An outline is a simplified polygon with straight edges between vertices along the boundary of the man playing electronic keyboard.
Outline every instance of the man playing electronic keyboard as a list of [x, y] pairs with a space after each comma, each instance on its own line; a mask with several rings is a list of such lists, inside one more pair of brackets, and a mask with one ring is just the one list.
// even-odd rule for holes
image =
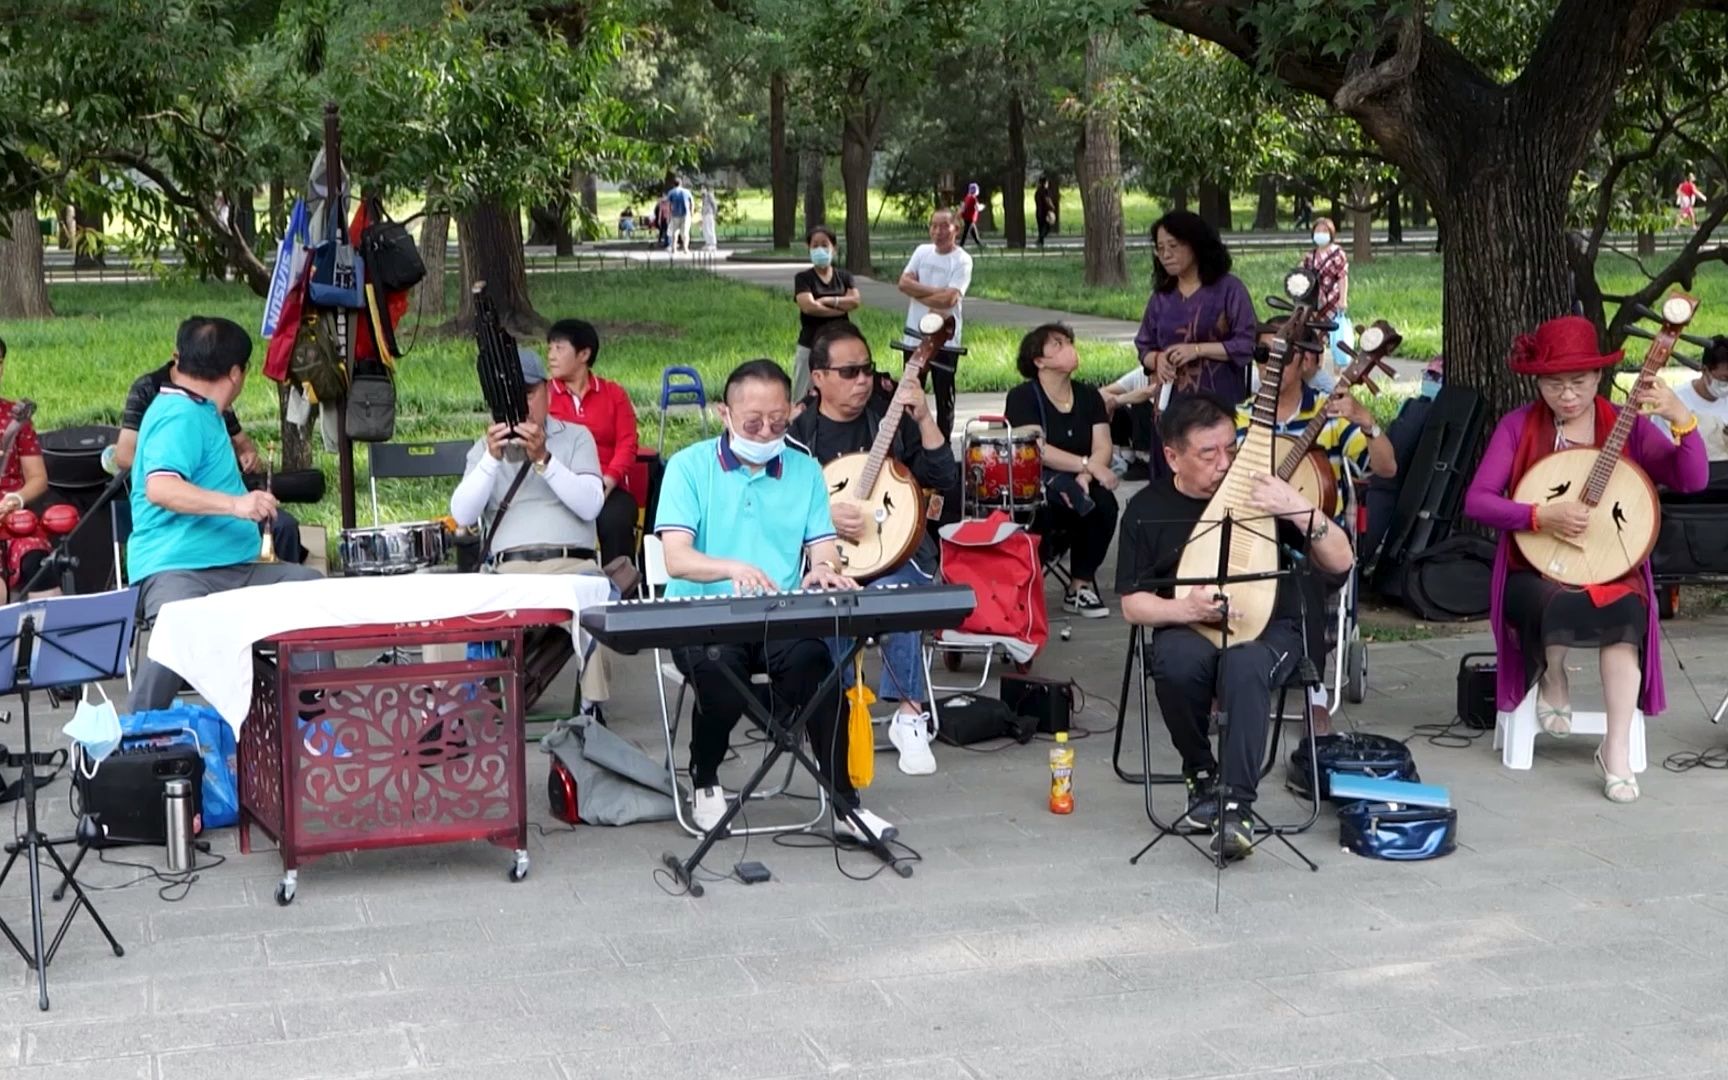
[[[837, 322], [823, 329], [812, 342], [809, 361], [818, 406], [802, 411], [788, 429], [788, 442], [824, 464], [849, 453], [869, 452], [889, 408], [903, 408], [916, 426], [900, 423], [888, 456], [906, 467], [916, 482], [927, 491], [946, 492], [959, 481], [958, 464], [917, 383], [908, 384], [903, 396], [885, 405], [872, 399], [875, 372], [871, 351], [860, 329], [848, 322]], [[910, 775], [934, 774], [937, 765], [930, 749], [931, 725], [922, 659], [922, 641], [918, 633], [894, 633], [881, 636], [882, 666], [877, 697], [900, 703], [888, 733], [899, 754], [899, 770]], [[930, 585], [937, 567], [938, 547], [927, 529], [911, 560], [872, 581], [871, 586]], [[849, 541], [861, 540], [868, 524], [859, 502], [839, 497], [828, 505], [837, 534]], [[853, 672], [845, 671], [844, 684], [850, 687]]]
[[[1204, 395], [1178, 398], [1161, 416], [1159, 433], [1172, 475], [1157, 477], [1128, 503], [1121, 522], [1117, 587], [1125, 619], [1151, 630], [1148, 668], [1162, 716], [1182, 760], [1190, 803], [1177, 828], [1214, 832], [1213, 844], [1229, 858], [1240, 858], [1252, 849], [1252, 824], [1248, 809], [1255, 797], [1269, 724], [1272, 690], [1298, 665], [1303, 649], [1304, 600], [1301, 581], [1279, 578], [1273, 618], [1256, 640], [1232, 644], [1224, 653], [1191, 627], [1218, 622], [1217, 586], [1158, 587], [1154, 582], [1174, 577], [1185, 545], [1230, 469], [1237, 445], [1233, 418], [1222, 404]], [[1330, 575], [1347, 572], [1354, 558], [1347, 537], [1286, 482], [1264, 474], [1254, 479], [1252, 504], [1259, 513], [1276, 516], [1280, 547], [1304, 552], [1315, 568]], [[1207, 734], [1214, 699], [1229, 724], [1227, 753], [1220, 769]], [[1217, 821], [1216, 783], [1225, 786], [1224, 820]], [[1238, 527], [1264, 529], [1271, 523], [1253, 520]]]
[[[141, 615], [152, 620], [164, 603], [237, 588], [319, 578], [316, 570], [287, 562], [260, 563], [260, 521], [267, 524], [278, 511], [276, 499], [267, 491], [247, 492], [222, 413], [238, 399], [245, 382], [252, 342], [244, 329], [226, 318], [191, 317], [179, 326], [173, 382], [161, 388], [139, 426], [129, 499], [134, 526], [126, 550], [128, 578], [138, 586]], [[129, 700], [128, 712], [163, 709], [171, 705], [183, 682], [177, 673], [148, 658], [139, 668]]]
[[[782, 592], [799, 588], [856, 589], [857, 583], [839, 572], [839, 555], [822, 471], [811, 456], [784, 451], [791, 410], [789, 377], [775, 362], [764, 359], [745, 362], [728, 375], [719, 409], [726, 431], [674, 454], [666, 466], [655, 520], [670, 578], [667, 597], [723, 596], [746, 592]], [[759, 644], [708, 646], [674, 648], [673, 659], [696, 695], [691, 741], [692, 819], [704, 830], [712, 829], [725, 813], [727, 795], [719, 785], [718, 770], [745, 704], [724, 670], [729, 667], [747, 684], [750, 673], [766, 671], [776, 699], [798, 709], [814, 698], [834, 663], [826, 642], [813, 638], [764, 640]], [[847, 771], [847, 728], [837, 687], [823, 698], [808, 728], [816, 760], [838, 795], [880, 839], [891, 839], [898, 830], [878, 816], [860, 808]], [[836, 829], [862, 840], [849, 819], [836, 814]], [[806, 554], [811, 570], [802, 571]]]

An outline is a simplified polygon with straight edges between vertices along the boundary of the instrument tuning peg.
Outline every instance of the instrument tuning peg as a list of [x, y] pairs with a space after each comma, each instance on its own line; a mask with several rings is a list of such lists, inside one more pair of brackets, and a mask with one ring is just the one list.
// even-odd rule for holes
[[1702, 370], [1703, 366], [1702, 357], [1694, 357], [1686, 355], [1677, 350], [1670, 353], [1671, 358], [1688, 368], [1697, 371]]
[[1338, 347], [1353, 361], [1359, 358], [1361, 355], [1356, 346], [1348, 342], [1340, 342]]
[[1268, 306], [1279, 310], [1288, 311], [1294, 310], [1294, 305], [1286, 298], [1273, 295], [1265, 296], [1265, 301]]
[[1708, 349], [1712, 347], [1713, 343], [1712, 339], [1704, 336], [1686, 333], [1682, 333], [1679, 338], [1688, 343], [1704, 349]]
[[1368, 388], [1372, 394], [1377, 395], [1381, 392], [1371, 374], [1363, 376], [1362, 383]]
[[1662, 322], [1662, 316], [1657, 312], [1643, 304], [1634, 304], [1631, 309], [1641, 318], [1658, 322]]
[[1656, 335], [1652, 332], [1635, 324], [1629, 324], [1624, 327], [1625, 332], [1630, 336], [1633, 336], [1648, 340], [1654, 340]]

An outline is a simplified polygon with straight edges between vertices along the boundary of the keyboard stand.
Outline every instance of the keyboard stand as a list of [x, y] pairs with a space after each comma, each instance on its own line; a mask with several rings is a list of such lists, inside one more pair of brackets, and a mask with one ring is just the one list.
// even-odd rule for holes
[[868, 841], [867, 849], [904, 879], [913, 875], [913, 865], [899, 859], [840, 799], [803, 745], [803, 732], [824, 699], [839, 686], [842, 671], [851, 666], [864, 641], [854, 637], [841, 659], [826, 676], [811, 701], [805, 703], [796, 716], [784, 724], [778, 723], [750, 686], [729, 667], [723, 669], [745, 703], [746, 714], [772, 738], [773, 745], [726, 809], [718, 824], [704, 836], [695, 851], [684, 861], [668, 851], [662, 857], [663, 864], [694, 898], [702, 896], [705, 890], [694, 874], [709, 850], [722, 839], [727, 839], [728, 828], [757, 787], [765, 780], [781, 756], [789, 753], [827, 794], [836, 814], [844, 814]]

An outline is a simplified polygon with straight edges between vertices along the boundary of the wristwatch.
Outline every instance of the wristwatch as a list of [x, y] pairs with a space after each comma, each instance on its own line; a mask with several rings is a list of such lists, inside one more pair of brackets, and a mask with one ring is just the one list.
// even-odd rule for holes
[[1377, 422], [1368, 427], [1367, 435], [1370, 440], [1376, 439], [1382, 436], [1383, 432]]
[[548, 452], [545, 457], [532, 463], [532, 468], [537, 475], [544, 476], [547, 471], [552, 459], [552, 455]]
[[1082, 456], [1082, 473], [1089, 472], [1090, 466], [1090, 456]]
[[1331, 527], [1330, 522], [1322, 518], [1307, 530], [1306, 536], [1311, 543], [1318, 542], [1327, 535]]

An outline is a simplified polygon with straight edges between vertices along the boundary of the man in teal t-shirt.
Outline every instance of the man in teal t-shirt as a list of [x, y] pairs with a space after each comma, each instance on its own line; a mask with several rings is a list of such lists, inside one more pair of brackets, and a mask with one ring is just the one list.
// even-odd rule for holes
[[[139, 588], [142, 615], [151, 620], [167, 602], [243, 587], [319, 578], [316, 570], [288, 563], [256, 563], [261, 544], [259, 523], [273, 519], [278, 501], [267, 491], [246, 492], [222, 414], [237, 400], [245, 382], [252, 341], [242, 328], [228, 319], [191, 317], [179, 326], [172, 385], [165, 386], [143, 419], [132, 466], [130, 498], [133, 526], [126, 553], [127, 578]], [[147, 658], [136, 675], [128, 707], [133, 712], [167, 708], [183, 684], [178, 674]]]
[[[660, 488], [655, 528], [663, 543], [671, 596], [722, 596], [748, 592], [782, 592], [797, 589], [857, 589], [857, 583], [839, 573], [840, 562], [823, 474], [813, 457], [785, 450], [784, 434], [790, 421], [790, 378], [773, 360], [754, 360], [739, 366], [727, 379], [720, 408], [726, 433], [682, 450], [669, 460]], [[692, 646], [672, 649], [674, 663], [687, 679], [696, 699], [691, 736], [692, 818], [698, 827], [710, 831], [726, 812], [727, 795], [718, 783], [718, 769], [727, 752], [731, 730], [744, 711], [744, 701], [724, 669], [731, 668], [744, 684], [753, 673], [766, 672], [776, 697], [798, 709], [814, 699], [834, 664], [826, 643], [815, 636], [802, 639], [775, 639], [749, 645]], [[862, 807], [849, 777], [847, 727], [836, 682], [814, 712], [808, 730], [817, 763], [833, 787], [839, 809], [853, 814], [835, 817], [836, 830], [864, 841], [858, 820], [883, 841], [894, 838], [896, 828]], [[811, 571], [802, 570], [807, 554]]]

